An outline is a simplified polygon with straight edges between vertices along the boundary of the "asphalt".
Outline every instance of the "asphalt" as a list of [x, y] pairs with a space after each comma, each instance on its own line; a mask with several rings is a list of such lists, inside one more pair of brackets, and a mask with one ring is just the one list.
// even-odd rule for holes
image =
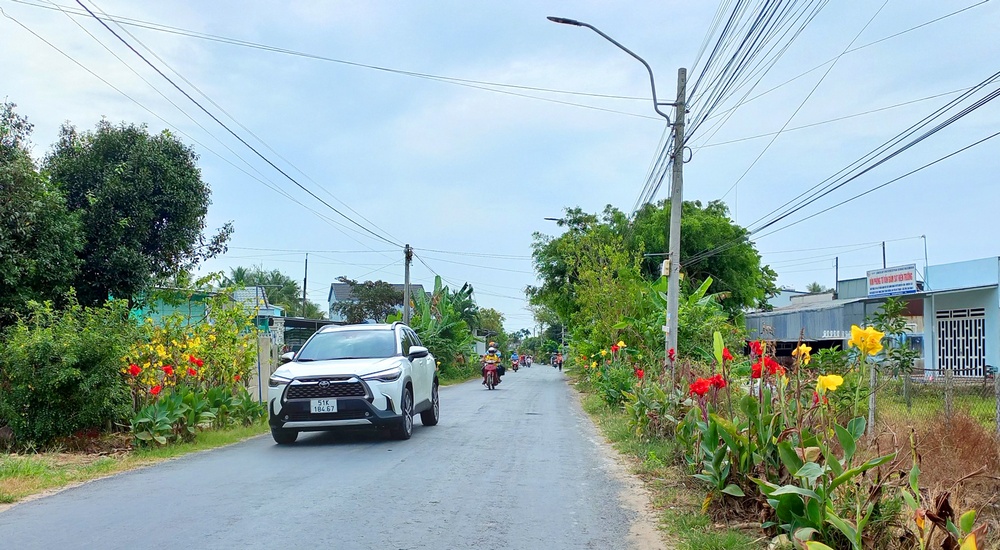
[[378, 549], [625, 549], [636, 513], [623, 506], [620, 496], [626, 490], [593, 426], [581, 410], [562, 373], [542, 364], [508, 373], [497, 390], [489, 391], [476, 381], [441, 389], [441, 421], [437, 427], [424, 427], [417, 421], [410, 441], [394, 441], [375, 431], [301, 434], [296, 445], [278, 447], [268, 435], [218, 450], [200, 453], [96, 481], [15, 506], [0, 514], [0, 549], [291, 548]]

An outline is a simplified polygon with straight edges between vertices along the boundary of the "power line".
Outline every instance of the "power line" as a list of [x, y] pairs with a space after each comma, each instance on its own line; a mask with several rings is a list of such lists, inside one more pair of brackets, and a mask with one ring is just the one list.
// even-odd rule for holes
[[394, 246], [402, 246], [362, 225], [327, 202], [310, 190], [264, 155], [207, 109], [155, 65], [151, 62], [109, 26], [81, 2], [81, 0], [75, 1], [106, 29], [162, 77], [206, 114], [260, 158], [298, 187], [327, 207], [345, 219], [376, 238]]

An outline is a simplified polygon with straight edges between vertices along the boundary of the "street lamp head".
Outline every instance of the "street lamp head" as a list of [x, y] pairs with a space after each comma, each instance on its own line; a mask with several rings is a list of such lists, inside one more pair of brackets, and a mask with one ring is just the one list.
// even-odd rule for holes
[[548, 16], [547, 19], [551, 21], [556, 23], [577, 26], [583, 26], [583, 23], [572, 19], [564, 18], [560, 17]]
[[555, 221], [557, 222], [562, 220], [559, 218], [549, 217], [545, 217], [544, 220], [549, 221]]

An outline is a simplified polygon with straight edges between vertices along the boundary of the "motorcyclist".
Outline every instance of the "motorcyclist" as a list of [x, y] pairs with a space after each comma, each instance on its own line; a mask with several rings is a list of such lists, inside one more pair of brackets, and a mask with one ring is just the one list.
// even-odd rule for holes
[[519, 365], [519, 357], [516, 351], [512, 351], [510, 358], [511, 364], [514, 365]]
[[563, 361], [563, 357], [561, 352], [557, 354], [555, 359], [556, 365], [557, 365], [559, 370], [562, 371]]
[[497, 383], [500, 383], [500, 379], [503, 373], [503, 366], [501, 360], [495, 347], [489, 347], [486, 354], [483, 357], [483, 365], [482, 367], [483, 385], [486, 385], [486, 364], [490, 362], [494, 363], [496, 365]]

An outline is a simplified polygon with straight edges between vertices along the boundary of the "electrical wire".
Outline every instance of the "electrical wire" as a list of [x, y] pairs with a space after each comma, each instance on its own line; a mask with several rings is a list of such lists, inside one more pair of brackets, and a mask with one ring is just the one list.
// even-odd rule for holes
[[75, 1], [106, 29], [162, 77], [206, 114], [256, 155], [263, 160], [287, 179], [325, 206], [346, 220], [378, 239], [395, 246], [401, 247], [403, 246], [369, 229], [341, 211], [317, 195], [277, 165], [233, 130], [176, 83], [113, 29], [79, 0]]

